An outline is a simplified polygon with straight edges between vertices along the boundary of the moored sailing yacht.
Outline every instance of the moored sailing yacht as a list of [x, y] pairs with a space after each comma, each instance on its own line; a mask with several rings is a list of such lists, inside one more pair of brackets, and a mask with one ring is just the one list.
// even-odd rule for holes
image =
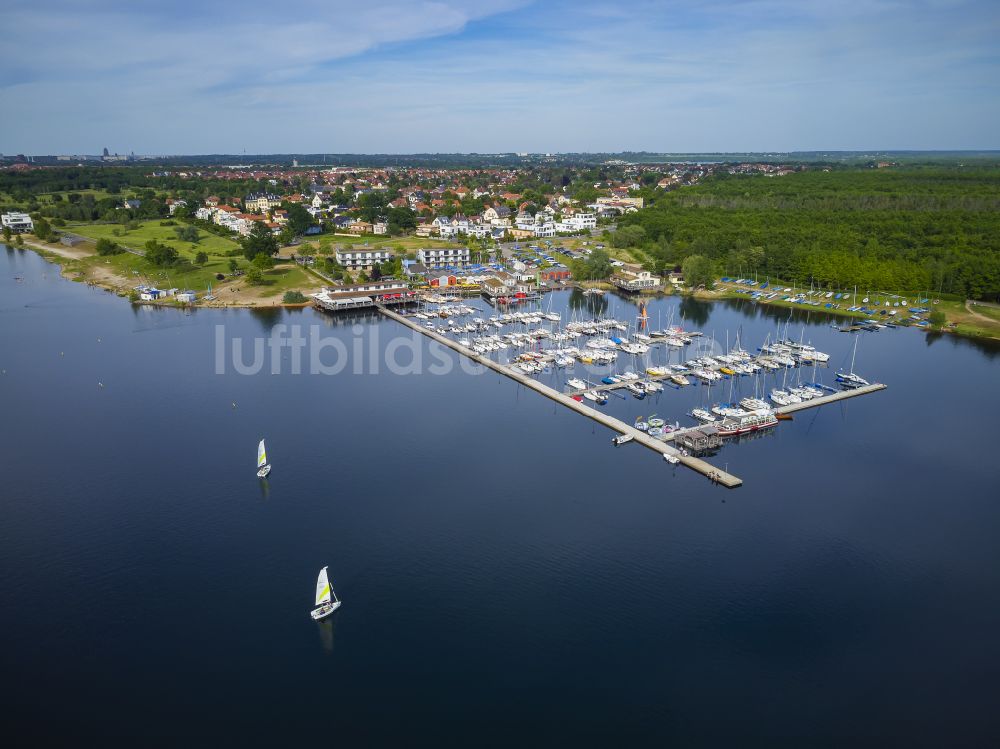
[[707, 410], [698, 408], [691, 411], [690, 416], [695, 419], [707, 423], [711, 423], [716, 421], [716, 417]]

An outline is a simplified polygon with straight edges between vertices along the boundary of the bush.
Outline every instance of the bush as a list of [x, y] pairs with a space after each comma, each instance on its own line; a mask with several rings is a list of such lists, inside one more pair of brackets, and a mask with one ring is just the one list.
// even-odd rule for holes
[[283, 297], [283, 302], [288, 304], [303, 303], [307, 301], [306, 297], [300, 291], [287, 291]]
[[176, 226], [176, 222], [173, 220], [167, 219], [169, 220], [162, 221], [158, 223], [162, 227]]
[[945, 314], [939, 310], [933, 310], [928, 317], [930, 324], [936, 327], [942, 327], [947, 321]]
[[207, 253], [203, 251], [200, 251], [196, 253], [194, 260], [195, 264], [200, 265], [204, 265], [208, 261], [208, 257]]

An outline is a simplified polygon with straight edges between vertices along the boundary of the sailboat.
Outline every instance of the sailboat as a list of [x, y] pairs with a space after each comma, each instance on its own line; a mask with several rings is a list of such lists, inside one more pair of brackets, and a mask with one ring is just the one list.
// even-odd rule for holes
[[257, 474], [259, 478], [265, 478], [271, 470], [271, 465], [267, 463], [267, 458], [265, 444], [263, 439], [261, 439], [258, 446], [257, 457], [257, 465], [258, 469]]
[[336, 596], [329, 582], [326, 566], [319, 571], [316, 588], [315, 603], [316, 608], [311, 611], [311, 616], [314, 620], [318, 621], [330, 615], [340, 607], [341, 602]]

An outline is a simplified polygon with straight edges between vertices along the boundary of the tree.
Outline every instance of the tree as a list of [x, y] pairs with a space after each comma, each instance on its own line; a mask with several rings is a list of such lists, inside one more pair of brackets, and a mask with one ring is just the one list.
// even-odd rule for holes
[[279, 247], [277, 239], [268, 227], [262, 222], [255, 222], [250, 234], [240, 240], [240, 244], [243, 249], [244, 256], [251, 261], [259, 255], [272, 256], [278, 253]]
[[714, 274], [714, 269], [711, 260], [701, 255], [694, 254], [687, 257], [682, 264], [682, 270], [685, 282], [690, 287], [695, 287], [703, 285], [707, 288], [711, 288], [713, 284]]
[[95, 248], [98, 255], [104, 256], [118, 254], [124, 252], [123, 248], [113, 241], [107, 238], [101, 238], [97, 240]]
[[382, 277], [382, 271], [380, 265], [377, 263], [375, 263], [372, 268], [370, 279], [373, 281], [379, 281]]
[[43, 218], [39, 218], [33, 222], [33, 232], [37, 238], [48, 242], [53, 236], [53, 231], [51, 225]]
[[186, 226], [176, 227], [174, 230], [179, 240], [196, 244], [200, 242], [201, 236], [196, 227], [188, 225]]
[[283, 203], [282, 206], [288, 213], [288, 218], [287, 227], [291, 232], [293, 237], [303, 235], [313, 224], [313, 219], [311, 215], [304, 206], [298, 203]]
[[263, 284], [264, 280], [262, 271], [258, 267], [252, 266], [246, 271], [245, 278], [250, 285], [259, 285]]
[[200, 251], [196, 253], [194, 261], [196, 265], [204, 265], [208, 261], [208, 257], [207, 253], [203, 251]]
[[230, 258], [229, 263], [229, 269], [231, 273], [235, 273], [238, 269], [239, 265], [238, 261], [234, 258]]
[[595, 249], [584, 263], [584, 273], [585, 279], [596, 280], [602, 280], [608, 278], [611, 274], [613, 267], [610, 261], [610, 257], [607, 252], [601, 249]]
[[178, 258], [178, 254], [175, 249], [151, 239], [144, 244], [145, 256], [148, 261], [154, 265], [163, 267], [175, 264]]
[[942, 327], [947, 321], [945, 314], [940, 310], [933, 310], [928, 317], [928, 320], [933, 327]]
[[274, 267], [274, 261], [271, 256], [264, 254], [258, 254], [253, 259], [251, 265], [261, 271], [268, 270]]
[[10, 243], [12, 236], [12, 230], [7, 226], [3, 226], [2, 233], [4, 241]]
[[620, 228], [611, 235], [611, 243], [613, 247], [620, 248], [631, 247], [640, 245], [646, 240], [646, 231], [642, 226], [632, 225], [628, 225]]

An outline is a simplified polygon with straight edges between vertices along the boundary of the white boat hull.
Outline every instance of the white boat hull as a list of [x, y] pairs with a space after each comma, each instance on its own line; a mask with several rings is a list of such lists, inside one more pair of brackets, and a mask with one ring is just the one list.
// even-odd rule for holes
[[257, 476], [260, 478], [265, 478], [270, 473], [271, 469], [271, 465], [269, 464], [260, 468], [257, 472]]
[[318, 621], [323, 619], [330, 615], [340, 607], [341, 603], [339, 600], [334, 602], [331, 602], [318, 607], [311, 611], [311, 616], [314, 620]]

